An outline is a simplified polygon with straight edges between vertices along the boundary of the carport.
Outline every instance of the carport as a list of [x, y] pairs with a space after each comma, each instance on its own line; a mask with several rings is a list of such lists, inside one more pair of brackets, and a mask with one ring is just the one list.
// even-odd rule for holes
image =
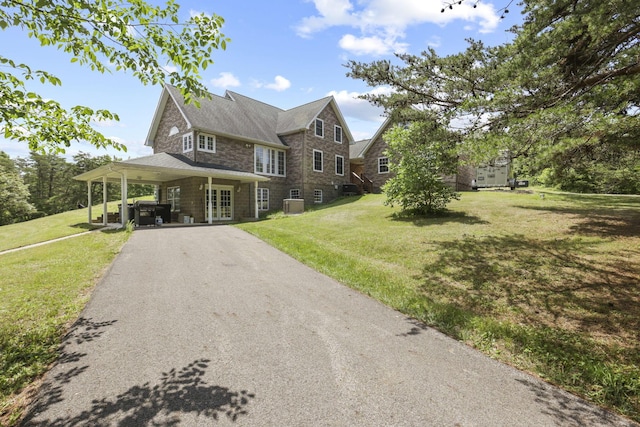
[[[251, 173], [211, 164], [196, 163], [181, 155], [165, 153], [160, 153], [152, 155], [124, 161], [112, 162], [74, 177], [75, 180], [87, 182], [88, 200], [88, 223], [92, 222], [92, 199], [91, 184], [100, 181], [103, 185], [103, 225], [107, 225], [107, 194], [106, 187], [107, 183], [121, 183], [121, 202], [123, 207], [127, 206], [127, 184], [145, 184], [158, 186], [167, 182], [194, 177], [202, 177], [207, 178], [209, 195], [208, 200], [208, 214], [207, 223], [212, 224], [212, 200], [211, 193], [213, 180], [221, 180], [230, 181], [240, 184], [253, 184], [253, 213], [256, 219], [258, 218], [258, 186], [259, 182], [269, 181], [269, 178]], [[124, 226], [130, 219], [128, 209], [122, 209], [120, 221]]]

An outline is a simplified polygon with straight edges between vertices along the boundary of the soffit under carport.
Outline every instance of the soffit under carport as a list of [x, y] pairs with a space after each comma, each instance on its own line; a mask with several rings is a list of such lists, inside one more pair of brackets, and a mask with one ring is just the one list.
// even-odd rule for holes
[[210, 177], [214, 179], [223, 179], [237, 181], [245, 183], [269, 181], [269, 178], [251, 173], [215, 165], [194, 163], [183, 156], [165, 153], [159, 153], [150, 156], [119, 162], [113, 162], [74, 177], [74, 179], [81, 181], [102, 181], [106, 176], [107, 182], [121, 182], [122, 176], [126, 173], [127, 183], [155, 184], [193, 177]]

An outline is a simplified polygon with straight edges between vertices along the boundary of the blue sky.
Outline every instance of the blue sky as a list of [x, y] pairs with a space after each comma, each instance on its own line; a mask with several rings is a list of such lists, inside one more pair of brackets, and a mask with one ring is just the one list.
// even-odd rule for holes
[[[228, 89], [281, 108], [287, 109], [330, 95], [336, 98], [355, 140], [371, 137], [383, 121], [382, 112], [356, 96], [371, 91], [384, 91], [388, 88], [369, 88], [361, 81], [348, 78], [344, 64], [351, 59], [362, 62], [393, 58], [394, 51], [417, 54], [432, 46], [441, 56], [465, 50], [467, 38], [479, 39], [490, 45], [502, 44], [512, 39], [507, 29], [522, 22], [522, 15], [508, 1], [490, 0], [474, 3], [467, 0], [442, 14], [443, 1], [438, 0], [274, 0], [269, 2], [249, 0], [212, 0], [205, 2], [178, 0], [184, 20], [196, 12], [216, 13], [225, 19], [224, 34], [231, 39], [226, 51], [214, 52], [215, 64], [203, 72], [203, 82], [212, 93], [221, 95]], [[119, 73], [101, 74], [80, 66], [55, 48], [41, 47], [17, 27], [0, 32], [1, 55], [52, 73], [62, 80], [61, 88], [35, 84], [29, 87], [45, 97], [55, 99], [65, 106], [84, 105], [97, 109], [105, 108], [120, 115], [120, 122], [101, 123], [95, 126], [105, 135], [127, 145], [128, 152], [98, 150], [86, 143], [75, 143], [67, 151], [67, 158], [81, 151], [95, 155], [110, 154], [124, 159], [153, 154], [144, 143], [162, 88], [156, 86], [144, 86], [129, 74]], [[0, 148], [13, 158], [29, 156], [26, 144], [0, 139]], [[508, 5], [511, 10], [502, 20], [500, 9]]]

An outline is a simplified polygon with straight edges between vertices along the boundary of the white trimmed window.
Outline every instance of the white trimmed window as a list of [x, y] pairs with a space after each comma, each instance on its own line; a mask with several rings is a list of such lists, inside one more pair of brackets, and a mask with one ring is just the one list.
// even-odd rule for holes
[[389, 169], [388, 158], [386, 157], [381, 157], [379, 158], [378, 159], [378, 173], [381, 174], [385, 173], [389, 173]]
[[254, 150], [255, 168], [254, 166], [255, 173], [278, 176], [286, 176], [286, 153], [282, 150], [275, 149], [256, 145]]
[[344, 157], [336, 154], [335, 159], [335, 171], [336, 175], [344, 176]]
[[337, 143], [342, 143], [342, 127], [337, 125], [335, 125], [334, 128], [334, 141]]
[[313, 149], [313, 171], [319, 172], [323, 172], [323, 151]]
[[180, 187], [178, 186], [176, 187], [168, 187], [167, 190], [167, 202], [171, 204], [171, 211], [174, 212], [179, 212], [180, 210]]
[[316, 119], [315, 122], [315, 136], [319, 137], [324, 138], [324, 121], [320, 119]]
[[290, 199], [300, 199], [300, 190], [298, 189], [290, 189]]
[[257, 198], [258, 205], [258, 209], [261, 211], [268, 211], [269, 209], [269, 189], [265, 188], [258, 188], [258, 200]]
[[188, 152], [193, 150], [193, 136], [192, 132], [187, 134], [183, 135], [182, 139], [183, 145], [183, 152]]
[[322, 203], [323, 201], [323, 194], [322, 190], [318, 189], [314, 189], [314, 203]]
[[198, 150], [201, 151], [215, 153], [216, 149], [216, 138], [214, 135], [200, 134], [198, 136]]

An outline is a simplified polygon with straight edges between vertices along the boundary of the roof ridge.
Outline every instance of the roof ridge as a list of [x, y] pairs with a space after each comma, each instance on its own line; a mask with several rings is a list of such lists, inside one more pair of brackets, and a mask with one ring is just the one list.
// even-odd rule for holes
[[335, 98], [331, 95], [329, 95], [322, 98], [317, 99], [313, 101], [308, 102], [304, 104], [299, 105], [295, 107], [293, 107], [287, 110], [283, 110], [284, 112], [288, 112], [296, 109], [308, 106], [312, 104], [327, 100], [331, 98], [331, 99], [335, 100]]
[[[235, 103], [235, 99], [232, 98], [235, 95], [240, 97], [254, 102], [276, 109], [280, 111], [286, 111], [281, 108], [256, 99], [242, 94], [240, 93], [229, 90], [226, 90], [224, 95], [228, 94], [232, 95], [231, 101], [232, 99]], [[225, 99], [229, 99], [226, 96], [225, 97]]]

